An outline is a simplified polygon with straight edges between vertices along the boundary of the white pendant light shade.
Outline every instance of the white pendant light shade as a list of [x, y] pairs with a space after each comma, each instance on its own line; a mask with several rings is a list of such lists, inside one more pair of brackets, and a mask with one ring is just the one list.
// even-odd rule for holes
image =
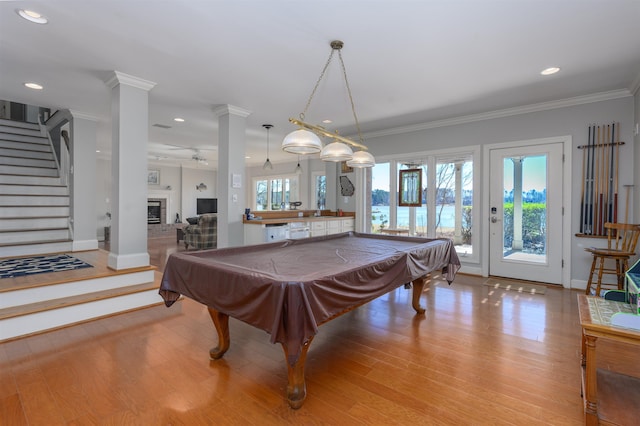
[[287, 152], [295, 154], [312, 154], [320, 152], [322, 149], [322, 144], [320, 138], [313, 132], [303, 129], [299, 129], [288, 134], [284, 139], [282, 143], [282, 149]]
[[328, 144], [323, 148], [321, 152], [320, 157], [323, 161], [329, 161], [338, 162], [350, 160], [353, 156], [353, 152], [351, 148], [347, 145], [343, 143], [339, 142], [333, 142]]
[[358, 151], [353, 154], [352, 159], [347, 161], [347, 165], [351, 167], [358, 168], [366, 168], [375, 166], [375, 159], [372, 154], [365, 151]]

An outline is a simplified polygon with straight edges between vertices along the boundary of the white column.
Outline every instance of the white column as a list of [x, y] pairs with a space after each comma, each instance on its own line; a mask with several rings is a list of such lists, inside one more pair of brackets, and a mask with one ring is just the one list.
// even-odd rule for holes
[[97, 218], [95, 194], [96, 182], [96, 172], [97, 118], [88, 116], [71, 110], [72, 119], [70, 125], [70, 159], [73, 171], [70, 184], [71, 196], [71, 219], [73, 223], [73, 251], [93, 250], [98, 248], [97, 231]]
[[119, 270], [150, 265], [147, 249], [147, 184], [148, 106], [148, 92], [154, 87], [155, 83], [115, 71], [114, 75], [107, 83], [112, 92], [112, 201], [111, 250], [108, 260], [108, 267]]
[[523, 250], [523, 239], [522, 235], [523, 231], [522, 226], [522, 216], [523, 212], [522, 205], [522, 165], [523, 157], [514, 157], [512, 160], [514, 164], [514, 174], [513, 178], [514, 182], [513, 219], [513, 237], [512, 250]]
[[252, 112], [230, 105], [223, 105], [214, 109], [214, 114], [218, 119], [218, 168], [217, 189], [218, 207], [217, 244], [218, 248], [244, 245], [244, 227], [242, 219], [245, 207], [245, 198], [246, 184], [245, 162], [246, 118]]

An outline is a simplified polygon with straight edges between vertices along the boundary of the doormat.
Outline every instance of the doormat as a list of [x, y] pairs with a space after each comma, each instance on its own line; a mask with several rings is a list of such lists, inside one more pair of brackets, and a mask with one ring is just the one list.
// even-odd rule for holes
[[43, 273], [65, 271], [89, 267], [93, 266], [77, 258], [64, 254], [60, 255], [36, 256], [32, 257], [4, 259], [0, 261], [0, 278], [10, 278], [33, 275]]
[[513, 280], [505, 279], [496, 277], [494, 278], [489, 278], [482, 284], [497, 289], [504, 289], [510, 291], [529, 294], [545, 294], [546, 288], [545, 286], [541, 285], [530, 284], [525, 282]]

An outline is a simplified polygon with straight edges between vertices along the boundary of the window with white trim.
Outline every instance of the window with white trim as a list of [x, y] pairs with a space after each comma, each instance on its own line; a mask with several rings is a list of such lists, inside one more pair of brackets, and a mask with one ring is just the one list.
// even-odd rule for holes
[[293, 175], [280, 176], [258, 177], [253, 179], [254, 197], [254, 202], [253, 211], [274, 211], [288, 208], [288, 203], [299, 200], [299, 181], [297, 176]]

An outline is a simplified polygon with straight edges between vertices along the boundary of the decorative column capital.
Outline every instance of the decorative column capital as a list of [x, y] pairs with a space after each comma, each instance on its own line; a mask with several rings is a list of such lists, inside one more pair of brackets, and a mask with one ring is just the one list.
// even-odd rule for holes
[[243, 108], [235, 106], [229, 104], [226, 104], [215, 107], [213, 110], [214, 115], [218, 117], [225, 115], [235, 115], [244, 118], [248, 117], [252, 112]]
[[114, 70], [112, 76], [105, 82], [107, 86], [111, 89], [115, 87], [120, 84], [131, 86], [147, 91], [149, 91], [155, 87], [156, 83], [140, 78], [133, 76]]

